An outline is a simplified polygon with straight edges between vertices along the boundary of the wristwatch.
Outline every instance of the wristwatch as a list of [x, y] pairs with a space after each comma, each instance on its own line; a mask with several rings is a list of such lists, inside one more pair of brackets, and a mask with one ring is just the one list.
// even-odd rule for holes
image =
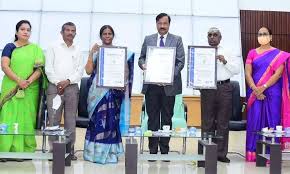
[[264, 84], [263, 87], [266, 88], [269, 86], [266, 84]]

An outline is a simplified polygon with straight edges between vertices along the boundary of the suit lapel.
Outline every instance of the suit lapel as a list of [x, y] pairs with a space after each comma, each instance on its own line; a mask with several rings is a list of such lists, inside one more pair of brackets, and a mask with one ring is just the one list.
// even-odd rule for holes
[[172, 40], [173, 37], [172, 36], [170, 33], [168, 33], [165, 44], [165, 47], [170, 47]]
[[[173, 40], [173, 36], [169, 33], [168, 33], [165, 43], [165, 47], [170, 47]], [[154, 34], [151, 38], [150, 40], [151, 44], [149, 45], [155, 46], [160, 46], [156, 44], [158, 43], [157, 42], [158, 34]]]
[[153, 46], [157, 46], [157, 40], [158, 34], [154, 34], [152, 38], [151, 39], [151, 43], [152, 41], [151, 45]]

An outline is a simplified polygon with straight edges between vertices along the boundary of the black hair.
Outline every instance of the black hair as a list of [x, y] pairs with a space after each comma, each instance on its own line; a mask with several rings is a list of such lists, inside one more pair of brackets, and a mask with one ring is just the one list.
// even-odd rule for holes
[[270, 36], [271, 34], [272, 36], [272, 30], [270, 28], [263, 26], [259, 29], [264, 28], [266, 28], [268, 31]]
[[67, 22], [63, 24], [62, 27], [61, 31], [64, 32], [65, 28], [65, 26], [71, 26], [76, 27], [76, 25], [72, 22]]
[[[24, 24], [28, 24], [30, 26], [30, 30], [32, 27], [29, 21], [27, 20], [23, 20], [19, 21], [16, 25], [16, 32], [18, 32], [21, 25]], [[18, 39], [17, 35], [15, 33], [15, 37], [14, 41], [17, 41]]]
[[169, 25], [171, 21], [171, 20], [170, 16], [168, 14], [164, 13], [161, 13], [157, 15], [156, 18], [156, 24], [159, 20], [160, 19], [163, 17], [167, 16], [168, 17]]
[[113, 28], [109, 25], [105, 25], [101, 27], [99, 34], [100, 38], [102, 38], [102, 35], [105, 29], [110, 29], [113, 35], [114, 38], [115, 34]]

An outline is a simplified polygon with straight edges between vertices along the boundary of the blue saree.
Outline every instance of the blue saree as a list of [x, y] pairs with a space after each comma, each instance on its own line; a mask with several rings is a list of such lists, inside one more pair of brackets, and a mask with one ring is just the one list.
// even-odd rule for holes
[[88, 96], [88, 111], [90, 119], [85, 138], [84, 149], [84, 153], [83, 155], [84, 159], [89, 161], [102, 164], [111, 163], [117, 163], [120, 155], [124, 153], [122, 142], [121, 133], [128, 131], [130, 119], [130, 100], [133, 80], [134, 66], [134, 53], [127, 51], [127, 61], [129, 73], [128, 76], [128, 84], [125, 91], [113, 89], [104, 88], [100, 88], [96, 86], [96, 71], [93, 72], [88, 82], [89, 91]]

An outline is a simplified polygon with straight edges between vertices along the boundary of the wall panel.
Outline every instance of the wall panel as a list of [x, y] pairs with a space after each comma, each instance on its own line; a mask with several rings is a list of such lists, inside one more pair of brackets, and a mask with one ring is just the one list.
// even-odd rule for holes
[[[5, 23], [5, 25], [1, 25], [0, 30], [0, 49], [3, 49], [6, 44], [14, 41], [15, 29], [16, 23], [23, 19], [29, 20], [32, 26], [32, 31], [30, 41], [36, 43], [38, 43], [39, 39], [40, 27], [39, 29], [40, 17], [40, 13], [36, 12], [28, 11], [23, 12], [13, 11], [0, 11], [0, 21], [4, 21], [2, 22], [3, 24]], [[4, 22], [6, 21], [10, 21], [8, 22]]]
[[40, 39], [40, 45], [45, 49], [53, 42], [59, 39], [62, 37], [60, 33], [62, 25], [67, 22], [73, 22], [76, 26], [76, 36], [74, 42], [79, 44], [80, 47], [82, 51], [88, 51], [90, 47], [89, 43], [90, 39], [90, 14], [84, 13], [72, 13], [57, 12], [59, 13], [51, 12], [44, 12], [42, 18], [41, 28]]
[[265, 26], [269, 27], [272, 31], [273, 35], [273, 40], [271, 44], [275, 47], [290, 52], [289, 37], [290, 39], [290, 12], [284, 12], [264, 11], [260, 11], [240, 10], [241, 19], [240, 17], [241, 25], [241, 32], [242, 50], [242, 54], [245, 61], [248, 52], [251, 49], [258, 47], [259, 45], [257, 41], [257, 33], [260, 27]]

